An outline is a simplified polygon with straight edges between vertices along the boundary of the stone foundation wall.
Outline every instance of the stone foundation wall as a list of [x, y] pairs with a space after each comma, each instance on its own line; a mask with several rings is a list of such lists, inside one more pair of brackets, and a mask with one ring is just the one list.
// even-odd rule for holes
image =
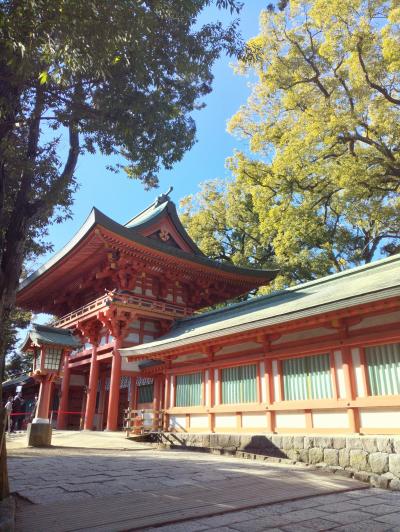
[[181, 447], [207, 451], [219, 454], [230, 454], [245, 458], [257, 459], [274, 462], [281, 461], [292, 463], [299, 462], [321, 468], [328, 468], [338, 475], [351, 476], [379, 487], [400, 490], [400, 436], [325, 436], [303, 435], [274, 435], [210, 434], [180, 433], [161, 433], [161, 443], [174, 447]]

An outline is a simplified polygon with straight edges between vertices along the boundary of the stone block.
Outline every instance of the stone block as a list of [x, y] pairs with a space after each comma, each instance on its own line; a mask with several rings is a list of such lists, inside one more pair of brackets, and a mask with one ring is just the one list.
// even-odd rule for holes
[[339, 465], [342, 467], [348, 467], [350, 464], [350, 450], [346, 448], [339, 450], [339, 455], [338, 457], [339, 461]]
[[39, 447], [47, 447], [51, 446], [52, 434], [52, 428], [50, 424], [46, 423], [29, 423], [27, 428], [27, 432], [28, 446]]
[[263, 451], [263, 452], [270, 449], [274, 447], [274, 446], [271, 440], [267, 437], [263, 435], [255, 435], [251, 437], [250, 446], [250, 447], [255, 450]]
[[371, 476], [370, 473], [369, 473], [365, 471], [356, 471], [354, 474], [354, 478], [362, 482], [369, 482], [370, 476]]
[[323, 456], [323, 461], [329, 466], [335, 466], [339, 465], [339, 451], [336, 449], [331, 449], [327, 448], [329, 449], [324, 449]]
[[304, 439], [304, 447], [305, 449], [309, 449], [313, 447], [314, 447], [314, 439], [316, 439], [312, 436], [305, 436]]
[[309, 463], [311, 464], [315, 464], [319, 463], [323, 461], [323, 449], [316, 447], [315, 448], [311, 448], [309, 451]]
[[377, 447], [379, 452], [384, 452], [389, 454], [393, 452], [393, 443], [390, 437], [377, 437], [376, 439]]
[[395, 475], [395, 476], [400, 478], [400, 454], [392, 454], [390, 455], [389, 456], [389, 471]]
[[309, 449], [303, 449], [299, 451], [299, 461], [301, 462], [308, 463], [309, 461]]
[[346, 447], [346, 438], [344, 437], [334, 437], [333, 440], [333, 448], [336, 449], [342, 449]]
[[378, 451], [378, 450], [376, 442], [376, 438], [372, 438], [366, 437], [368, 438], [362, 438], [361, 442], [362, 444], [362, 448], [369, 453], [374, 453]]
[[252, 439], [251, 435], [240, 435], [240, 441], [239, 445], [238, 450], [245, 450], [250, 448], [251, 439]]
[[272, 435], [272, 441], [273, 445], [277, 448], [282, 449], [282, 436], [276, 435]]
[[385, 453], [379, 452], [370, 453], [368, 458], [371, 469], [373, 473], [382, 474], [387, 472], [388, 470], [388, 455]]
[[396, 478], [394, 474], [393, 476], [393, 473], [389, 472], [382, 474], [382, 477], [387, 478], [389, 481]]
[[362, 442], [360, 437], [355, 436], [353, 437], [347, 437], [346, 440], [346, 448], [351, 449], [362, 449]]
[[286, 450], [293, 449], [294, 447], [294, 437], [292, 436], [283, 436], [282, 439], [282, 449]]
[[294, 449], [289, 449], [286, 453], [287, 456], [290, 460], [295, 461], [299, 461], [300, 459], [300, 453], [298, 450]]
[[400, 479], [393, 479], [390, 481], [389, 488], [392, 490], [396, 491], [400, 491]]
[[395, 453], [400, 454], [400, 439], [399, 437], [395, 437], [390, 440], [392, 440], [393, 450]]
[[370, 476], [370, 483], [372, 487], [375, 487], [383, 489], [387, 489], [389, 485], [390, 480], [382, 475], [378, 475], [374, 474]]
[[302, 436], [295, 436], [294, 439], [293, 444], [295, 449], [298, 450], [304, 449], [304, 437]]
[[350, 467], [356, 471], [368, 471], [370, 468], [367, 457], [368, 457], [368, 453], [366, 451], [354, 449], [350, 451]]
[[332, 437], [318, 436], [314, 438], [314, 445], [315, 447], [328, 448], [332, 448], [333, 446], [333, 439]]

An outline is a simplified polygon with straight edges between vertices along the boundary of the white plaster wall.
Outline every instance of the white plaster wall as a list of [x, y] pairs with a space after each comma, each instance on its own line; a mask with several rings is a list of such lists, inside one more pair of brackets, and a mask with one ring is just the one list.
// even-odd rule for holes
[[308, 330], [300, 331], [286, 334], [282, 335], [279, 339], [273, 342], [273, 346], [292, 341], [297, 341], [310, 338], [317, 338], [315, 337], [330, 335], [330, 334], [335, 335], [336, 333], [331, 329], [320, 327], [321, 328], [316, 328]]
[[208, 415], [204, 414], [191, 414], [190, 417], [190, 428], [193, 429], [207, 429], [208, 427]]
[[247, 412], [242, 414], [242, 428], [259, 428], [266, 429], [266, 417], [265, 413], [253, 412]]
[[178, 364], [182, 362], [193, 360], [203, 359], [207, 356], [201, 353], [190, 353], [192, 354], [183, 355], [179, 357], [172, 361], [174, 365], [175, 364]]
[[338, 394], [339, 398], [346, 398], [346, 390], [344, 373], [343, 368], [343, 359], [341, 351], [338, 350], [334, 352], [335, 368], [337, 380], [338, 388]]
[[261, 347], [259, 343], [251, 341], [252, 342], [246, 342], [240, 343], [233, 345], [226, 346], [221, 349], [215, 353], [215, 357], [223, 354], [237, 353], [242, 351], [256, 349]]
[[400, 429], [400, 408], [396, 408], [390, 409], [391, 408], [381, 409], [378, 408], [374, 409], [360, 409], [359, 411], [361, 428], [386, 429]]
[[304, 412], [295, 411], [293, 412], [276, 412], [276, 424], [277, 428], [289, 428], [287, 429], [296, 428], [306, 428], [306, 421]]
[[236, 429], [236, 415], [234, 414], [215, 414], [215, 427], [218, 428], [229, 428]]
[[360, 353], [358, 348], [354, 348], [351, 350], [351, 354], [353, 362], [353, 366], [355, 374], [356, 388], [358, 397], [365, 397], [365, 392], [360, 361]]
[[362, 329], [374, 326], [383, 325], [389, 323], [400, 322], [400, 311], [396, 312], [393, 312], [376, 316], [373, 316], [365, 318], [359, 323], [349, 328], [351, 331], [355, 330]]
[[348, 428], [348, 418], [347, 411], [341, 410], [334, 410], [330, 411], [312, 411], [313, 428], [325, 428], [329, 429], [344, 428]]
[[273, 381], [274, 387], [274, 396], [276, 401], [281, 401], [282, 399], [282, 391], [280, 385], [280, 378], [278, 372], [278, 361], [273, 359], [272, 364]]
[[126, 357], [121, 357], [121, 367], [122, 371], [133, 371], [137, 372], [140, 371], [139, 365], [139, 361], [136, 361], [128, 362]]
[[179, 430], [186, 430], [186, 416], [184, 415], [171, 415], [170, 418], [170, 426], [172, 429]]
[[264, 361], [261, 361], [260, 364], [261, 387], [261, 402], [266, 402], [266, 391], [265, 372], [265, 365]]
[[220, 396], [220, 392], [219, 381], [218, 382], [219, 377], [219, 373], [217, 368], [215, 368], [214, 371], [214, 387], [215, 385], [214, 392], [215, 404], [220, 404], [221, 400]]

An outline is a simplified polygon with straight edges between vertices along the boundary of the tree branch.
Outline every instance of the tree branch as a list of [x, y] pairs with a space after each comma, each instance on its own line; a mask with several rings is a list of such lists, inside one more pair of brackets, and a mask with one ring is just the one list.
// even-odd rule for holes
[[362, 54], [362, 39], [360, 39], [357, 44], [357, 50], [358, 54], [359, 62], [364, 74], [366, 81], [371, 88], [373, 88], [383, 95], [388, 101], [396, 105], [400, 105], [400, 99], [393, 97], [387, 90], [387, 89], [379, 85], [371, 80], [368, 73]]

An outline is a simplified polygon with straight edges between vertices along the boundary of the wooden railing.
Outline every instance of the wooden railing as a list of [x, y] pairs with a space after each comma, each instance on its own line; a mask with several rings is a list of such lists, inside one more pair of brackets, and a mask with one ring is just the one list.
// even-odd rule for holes
[[186, 307], [182, 305], [171, 303], [167, 301], [160, 301], [153, 298], [149, 298], [127, 293], [120, 293], [116, 291], [110, 291], [104, 295], [65, 315], [50, 324], [55, 327], [64, 327], [82, 318], [88, 314], [98, 311], [102, 307], [110, 305], [111, 303], [118, 304], [132, 305], [138, 308], [151, 311], [163, 313], [180, 318], [189, 316], [193, 313], [192, 309]]
[[131, 435], [142, 435], [153, 432], [160, 432], [163, 428], [164, 412], [160, 410], [147, 409], [143, 410], [136, 410], [128, 408], [124, 412], [124, 429], [127, 433], [127, 437]]

